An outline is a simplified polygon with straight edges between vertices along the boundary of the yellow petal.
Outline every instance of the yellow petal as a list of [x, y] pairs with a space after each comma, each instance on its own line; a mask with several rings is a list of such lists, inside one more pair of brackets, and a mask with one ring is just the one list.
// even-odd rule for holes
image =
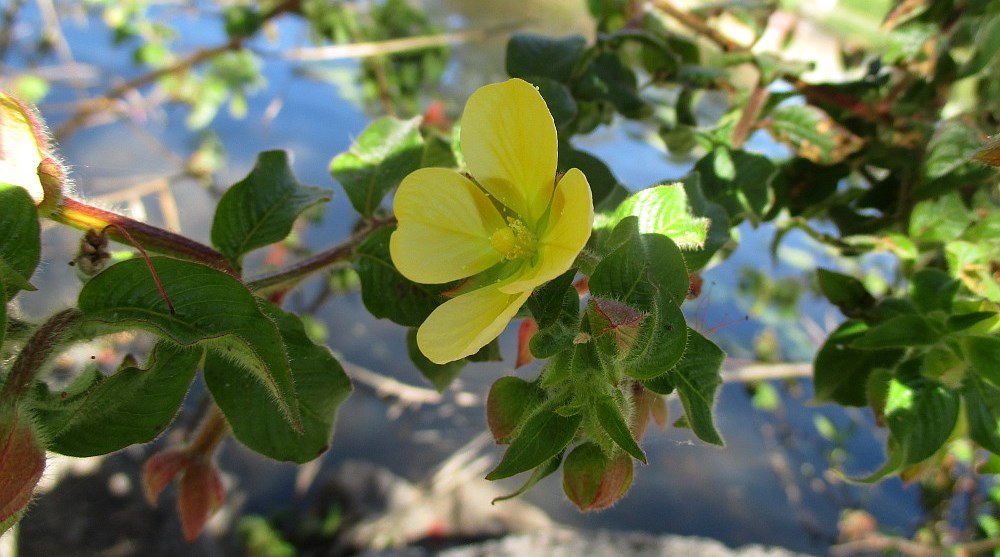
[[493, 287], [485, 287], [459, 296], [446, 302], [434, 310], [417, 331], [417, 344], [423, 354], [434, 363], [443, 364], [474, 354], [491, 341], [499, 336], [529, 296], [530, 292], [508, 295]]
[[393, 262], [402, 275], [415, 282], [437, 284], [473, 276], [501, 261], [501, 256], [491, 245], [490, 236], [496, 229], [505, 226], [503, 219], [488, 197], [472, 182], [453, 170], [441, 168], [422, 168], [405, 177], [394, 196], [394, 210], [398, 223], [397, 230], [390, 236], [390, 254]]
[[530, 291], [562, 274], [568, 270], [588, 240], [592, 230], [594, 213], [591, 190], [584, 174], [575, 168], [568, 171], [558, 182], [553, 196], [550, 215], [544, 230], [539, 235], [537, 262], [517, 277], [500, 287], [503, 292], [512, 293]]
[[524, 219], [531, 227], [535, 224], [548, 206], [552, 192], [557, 161], [557, 134], [553, 119], [539, 92], [531, 84], [519, 79], [512, 79], [502, 83], [484, 86], [473, 93], [466, 104], [461, 123], [461, 144], [464, 158], [471, 174], [488, 192]]

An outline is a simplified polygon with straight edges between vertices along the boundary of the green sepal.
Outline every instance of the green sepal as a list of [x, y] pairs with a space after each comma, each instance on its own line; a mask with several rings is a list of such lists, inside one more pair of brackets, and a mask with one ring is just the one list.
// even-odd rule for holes
[[622, 411], [610, 397], [599, 397], [594, 408], [599, 424], [615, 444], [633, 457], [645, 464], [647, 460], [645, 454], [636, 441], [622, 415]]
[[546, 462], [555, 456], [562, 453], [566, 447], [575, 437], [583, 418], [582, 414], [567, 416], [561, 415], [554, 410], [558, 405], [551, 401], [529, 418], [519, 430], [516, 437], [512, 440], [500, 463], [485, 478], [489, 480], [498, 480], [530, 470]]

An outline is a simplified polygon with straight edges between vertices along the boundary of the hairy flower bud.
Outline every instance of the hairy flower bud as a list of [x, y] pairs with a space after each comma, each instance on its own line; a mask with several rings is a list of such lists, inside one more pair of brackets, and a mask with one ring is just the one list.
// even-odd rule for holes
[[16, 523], [30, 501], [34, 489], [44, 471], [45, 463], [45, 452], [28, 422], [22, 418], [16, 408], [0, 409], [0, 534]]
[[21, 187], [28, 191], [37, 204], [44, 203], [52, 209], [58, 202], [64, 181], [64, 173], [61, 167], [49, 154], [49, 148], [43, 124], [34, 111], [14, 97], [0, 92], [0, 182]]
[[613, 504], [622, 498], [631, 485], [633, 478], [633, 463], [631, 457], [624, 453], [619, 453], [609, 458], [598, 445], [589, 442], [578, 446], [566, 457], [563, 466], [563, 489], [568, 498], [582, 511], [600, 510]]

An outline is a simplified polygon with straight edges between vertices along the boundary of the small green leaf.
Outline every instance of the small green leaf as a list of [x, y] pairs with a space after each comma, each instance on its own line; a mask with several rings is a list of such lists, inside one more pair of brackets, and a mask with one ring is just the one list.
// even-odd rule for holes
[[411, 328], [407, 333], [406, 341], [408, 354], [411, 360], [424, 377], [431, 383], [438, 392], [444, 392], [458, 376], [468, 362], [466, 358], [442, 364], [432, 362], [420, 351], [416, 341], [416, 328]]
[[980, 375], [995, 386], [1000, 388], [1000, 337], [994, 336], [977, 336], [964, 337], [961, 344], [964, 356]]
[[341, 365], [326, 347], [314, 344], [307, 336], [303, 325], [298, 317], [266, 302], [261, 302], [261, 310], [278, 328], [290, 360], [296, 398], [302, 415], [301, 428], [293, 428], [272, 402], [273, 395], [258, 382], [241, 379], [239, 367], [222, 352], [210, 352], [205, 362], [204, 379], [213, 397], [225, 415], [237, 440], [257, 452], [276, 460], [304, 463], [317, 458], [329, 447], [338, 408], [351, 391], [351, 385]]
[[369, 216], [379, 207], [385, 195], [400, 183], [407, 174], [419, 168], [423, 153], [423, 141], [419, 129], [421, 122], [420, 117], [404, 121], [389, 117], [383, 117], [371, 123], [362, 133], [349, 150], [333, 159], [330, 169], [332, 175], [343, 186], [354, 209], [363, 216]]
[[819, 164], [830, 165], [838, 163], [862, 146], [862, 140], [840, 125], [821, 109], [810, 105], [785, 105], [777, 108], [771, 113], [767, 123], [769, 128], [776, 139], [791, 146], [799, 156]]
[[492, 385], [488, 395], [486, 409], [488, 426], [497, 443], [509, 443], [512, 436], [527, 416], [544, 401], [544, 392], [535, 384], [513, 376], [506, 376], [500, 378]]
[[915, 239], [926, 241], [946, 242], [957, 239], [968, 226], [971, 221], [971, 215], [958, 193], [953, 192], [937, 199], [920, 202], [914, 208], [910, 216], [909, 235]]
[[133, 444], [149, 442], [161, 433], [173, 419], [185, 397], [203, 353], [202, 348], [179, 348], [162, 341], [154, 347], [144, 368], [126, 365], [107, 378], [95, 368], [90, 368], [62, 393], [51, 393], [41, 384], [32, 403], [36, 416], [45, 429], [49, 442], [48, 449], [64, 455], [79, 457], [102, 455], [117, 451]]
[[974, 441], [992, 453], [1000, 456], [1000, 387], [973, 374], [967, 374], [962, 389], [970, 437]]
[[332, 191], [300, 185], [289, 167], [287, 154], [283, 151], [267, 151], [259, 154], [255, 166], [245, 178], [231, 187], [220, 199], [213, 222], [211, 234], [213, 244], [236, 268], [240, 268], [243, 256], [252, 250], [283, 240], [290, 232], [294, 222], [300, 213], [309, 207], [330, 200]]
[[928, 320], [921, 316], [912, 314], [893, 317], [875, 326], [868, 330], [851, 344], [851, 348], [868, 349], [899, 348], [932, 344], [940, 340], [941, 333], [934, 328]]
[[630, 455], [643, 463], [647, 463], [646, 456], [634, 438], [622, 415], [622, 412], [610, 397], [602, 397], [597, 401], [595, 409], [598, 420], [604, 430], [614, 443]]
[[569, 80], [576, 65], [586, 46], [586, 39], [582, 36], [576, 35], [559, 38], [553, 38], [542, 35], [520, 33], [511, 36], [507, 43], [506, 56], [506, 69], [509, 76], [524, 78], [530, 81], [532, 77], [544, 77], [564, 83]]
[[4, 305], [17, 294], [18, 290], [34, 290], [28, 282], [39, 262], [40, 256], [40, 229], [37, 210], [33, 201], [26, 190], [17, 186], [0, 183], [0, 250], [0, 285], [6, 285], [6, 289], [0, 289], [0, 302]]
[[572, 270], [539, 288], [528, 300], [527, 305], [538, 325], [538, 331], [532, 336], [529, 346], [532, 354], [537, 358], [547, 358], [568, 347], [580, 330], [580, 299], [573, 282], [576, 272]]
[[766, 213], [773, 201], [771, 182], [777, 174], [777, 168], [767, 156], [743, 151], [731, 151], [726, 148], [719, 147], [709, 153], [695, 164], [694, 170], [700, 175], [700, 186], [706, 198], [722, 206], [736, 224], [746, 216], [757, 220]]
[[718, 390], [722, 383], [720, 372], [726, 354], [716, 345], [697, 331], [691, 330], [688, 333], [688, 345], [682, 358], [670, 373], [672, 381], [675, 386], [685, 411], [685, 415], [692, 430], [702, 441], [721, 446], [725, 443], [716, 428], [713, 415], [713, 407]]
[[443, 300], [441, 293], [448, 289], [451, 285], [427, 285], [415, 283], [402, 276], [394, 266], [389, 251], [389, 239], [395, 228], [387, 227], [374, 232], [357, 248], [352, 265], [360, 278], [363, 302], [370, 313], [377, 318], [387, 318], [398, 324], [409, 327], [418, 327]]
[[603, 101], [611, 103], [620, 114], [627, 118], [642, 118], [648, 116], [652, 110], [638, 94], [638, 84], [635, 72], [624, 63], [617, 52], [608, 51], [598, 54], [591, 59], [589, 64], [576, 83], [574, 93], [579, 101]]
[[689, 271], [694, 271], [705, 267], [716, 253], [732, 241], [731, 223], [729, 215], [723, 206], [708, 200], [701, 189], [700, 173], [692, 172], [682, 180], [693, 215], [706, 218], [709, 222], [706, 239], [702, 249], [686, 251], [684, 255]]
[[828, 300], [839, 308], [847, 317], [856, 318], [864, 316], [875, 304], [875, 299], [858, 279], [819, 267], [816, 272], [821, 292]]
[[667, 236], [680, 248], [686, 250], [700, 249], [704, 247], [710, 220], [703, 217], [697, 217], [691, 214], [686, 193], [681, 183], [655, 186], [640, 191], [627, 198], [614, 212], [599, 220], [594, 228], [612, 228], [628, 216], [636, 216], [638, 220], [639, 233], [654, 233]]
[[495, 498], [491, 501], [491, 504], [515, 498], [523, 494], [540, 481], [558, 470], [562, 462], [562, 452], [535, 468], [531, 475], [521, 487], [515, 491], [509, 494]]
[[922, 312], [927, 313], [937, 310], [950, 311], [953, 300], [960, 287], [959, 281], [951, 278], [947, 273], [941, 270], [932, 268], [926, 268], [915, 273], [911, 278], [910, 295], [916, 305]]
[[511, 443], [499, 464], [485, 478], [489, 480], [497, 480], [512, 476], [539, 466], [563, 451], [576, 435], [583, 418], [582, 414], [563, 416], [556, 412], [552, 404], [549, 404], [528, 419]]
[[814, 364], [814, 397], [817, 402], [833, 402], [846, 406], [862, 407], [868, 404], [866, 389], [867, 379], [874, 369], [893, 367], [902, 355], [902, 350], [895, 349], [879, 350], [860, 350], [852, 347], [852, 343], [866, 334], [869, 330], [868, 326], [861, 321], [849, 320], [841, 325], [830, 335], [817, 353]]
[[957, 422], [960, 405], [960, 400], [957, 394], [941, 385], [920, 378], [906, 379], [895, 378], [890, 381], [885, 410], [886, 422], [902, 453], [901, 461], [903, 466], [917, 463], [931, 456], [941, 447], [951, 434]]
[[113, 265], [90, 280], [79, 293], [78, 306], [84, 317], [84, 332], [96, 335], [135, 329], [145, 330], [185, 347], [201, 345], [218, 352], [267, 389], [273, 403], [277, 404], [288, 423], [297, 429], [301, 421], [288, 356], [280, 334], [273, 321], [260, 310], [257, 299], [235, 278], [215, 269], [196, 263], [163, 257], [152, 257], [151, 261], [175, 310], [171, 313], [143, 259], [135, 258]]

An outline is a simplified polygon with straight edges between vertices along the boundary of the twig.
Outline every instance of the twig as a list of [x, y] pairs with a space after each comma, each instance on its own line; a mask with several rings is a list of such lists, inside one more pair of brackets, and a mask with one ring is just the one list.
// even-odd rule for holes
[[733, 149], [741, 149], [746, 140], [753, 129], [754, 124], [769, 96], [769, 91], [765, 85], [759, 82], [752, 91], [748, 100], [732, 133], [731, 141]]
[[783, 363], [739, 365], [730, 363], [727, 359], [728, 369], [724, 368], [721, 374], [724, 382], [740, 382], [745, 383], [769, 380], [779, 380], [797, 378], [807, 378], [812, 376], [813, 367], [811, 363]]
[[712, 41], [723, 50], [729, 52], [738, 52], [748, 50], [745, 46], [741, 45], [724, 34], [708, 25], [704, 20], [696, 15], [678, 8], [669, 0], [653, 0], [653, 5], [657, 8], [676, 20], [696, 33]]
[[371, 234], [382, 227], [393, 224], [395, 219], [369, 220], [363, 227], [342, 243], [300, 261], [286, 269], [260, 277], [248, 283], [249, 288], [260, 293], [280, 287], [289, 288], [310, 274], [325, 268], [333, 264], [347, 259], [353, 256], [355, 248]]
[[946, 554], [944, 550], [927, 546], [904, 538], [889, 536], [877, 533], [872, 533], [861, 539], [837, 544], [830, 547], [830, 553], [836, 557], [844, 557], [862, 553], [869, 554], [875, 552], [883, 552], [887, 550], [894, 550], [910, 557], [940, 557]]
[[522, 20], [482, 29], [461, 31], [428, 36], [409, 37], [382, 41], [377, 41], [340, 45], [331, 45], [315, 47], [305, 47], [292, 49], [281, 54], [282, 58], [300, 61], [329, 61], [333, 60], [363, 58], [462, 43], [470, 41], [480, 41], [495, 35], [515, 29], [523, 24]]

